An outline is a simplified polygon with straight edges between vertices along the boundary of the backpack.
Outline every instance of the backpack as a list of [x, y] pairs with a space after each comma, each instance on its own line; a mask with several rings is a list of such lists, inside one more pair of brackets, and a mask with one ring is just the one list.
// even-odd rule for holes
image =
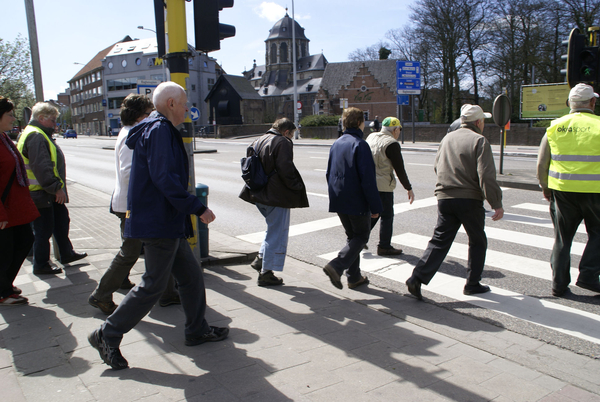
[[250, 156], [241, 159], [241, 165], [242, 177], [246, 186], [252, 191], [259, 191], [267, 185], [269, 178], [275, 173], [274, 169], [270, 174], [266, 174], [262, 165], [259, 154], [262, 147], [257, 149], [251, 146], [247, 149], [252, 150]]

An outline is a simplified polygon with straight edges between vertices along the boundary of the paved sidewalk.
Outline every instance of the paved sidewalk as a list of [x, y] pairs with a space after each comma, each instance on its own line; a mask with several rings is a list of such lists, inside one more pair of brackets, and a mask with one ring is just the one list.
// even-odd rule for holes
[[[100, 360], [97, 352], [87, 343], [86, 335], [106, 318], [86, 301], [119, 246], [118, 219], [108, 213], [108, 196], [77, 184], [70, 185], [71, 238], [77, 250], [88, 252], [89, 257], [67, 268], [64, 275], [45, 279], [32, 276], [30, 262], [25, 263], [16, 283], [30, 300], [29, 306], [0, 307], [0, 382], [4, 401], [207, 401], [483, 401], [600, 401], [600, 361], [573, 353], [407, 296], [402, 284], [396, 294], [373, 285], [357, 290], [336, 290], [318, 267], [288, 257], [283, 275], [286, 285], [276, 288], [261, 288], [256, 285], [256, 272], [246, 264], [256, 251], [256, 246], [216, 232], [210, 232], [211, 264], [205, 264], [209, 323], [231, 327], [230, 337], [223, 342], [186, 348], [183, 335], [184, 316], [180, 306], [156, 307], [135, 329], [125, 336], [121, 349], [131, 368], [114, 372]], [[138, 283], [143, 270], [143, 258], [134, 267], [133, 281]], [[116, 294], [117, 303], [124, 295]]]

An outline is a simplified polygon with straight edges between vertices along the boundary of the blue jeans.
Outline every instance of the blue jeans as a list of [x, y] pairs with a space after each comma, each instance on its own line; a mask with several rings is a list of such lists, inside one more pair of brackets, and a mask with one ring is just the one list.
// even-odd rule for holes
[[34, 271], [43, 269], [50, 266], [50, 239], [53, 235], [58, 247], [61, 258], [73, 255], [73, 247], [69, 239], [69, 233], [70, 219], [67, 207], [63, 204], [53, 202], [50, 207], [44, 208], [39, 208], [40, 216], [31, 223], [34, 235], [33, 254], [33, 267]]
[[484, 230], [485, 222], [485, 212], [482, 201], [473, 199], [439, 199], [438, 204], [438, 218], [434, 233], [422, 257], [414, 268], [413, 273], [422, 283], [428, 284], [440, 267], [450, 249], [461, 224], [467, 233], [469, 241], [468, 256], [467, 285], [479, 284], [484, 266], [487, 248], [487, 238]]
[[167, 287], [171, 273], [177, 282], [182, 305], [186, 317], [185, 328], [185, 338], [192, 338], [201, 336], [210, 330], [209, 326], [205, 319], [206, 303], [205, 285], [202, 272], [199, 264], [195, 258], [186, 239], [165, 239], [146, 238], [142, 240], [144, 244], [146, 269], [140, 284], [129, 291], [119, 306], [107, 319], [101, 327], [104, 338], [111, 347], [118, 347], [124, 334], [130, 331], [145, 317], [160, 298]]
[[371, 228], [371, 219], [370, 215], [350, 215], [337, 213], [343, 226], [347, 237], [347, 243], [340, 251], [337, 257], [328, 263], [341, 275], [346, 270], [346, 275], [349, 283], [355, 283], [359, 281], [362, 276], [360, 268], [360, 254], [369, 239]]
[[263, 272], [270, 270], [275, 271], [282, 271], [284, 266], [287, 250], [290, 221], [290, 208], [267, 206], [262, 204], [256, 203], [257, 208], [266, 220], [267, 228], [263, 242], [259, 251], [259, 255], [263, 261]]

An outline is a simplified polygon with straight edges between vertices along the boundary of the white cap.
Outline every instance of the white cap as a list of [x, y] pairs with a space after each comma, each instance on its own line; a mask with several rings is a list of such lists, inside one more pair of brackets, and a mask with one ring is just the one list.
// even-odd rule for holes
[[468, 122], [472, 122], [487, 118], [491, 118], [493, 114], [484, 112], [482, 108], [478, 105], [464, 104], [461, 108], [461, 114], [460, 118], [462, 123]]
[[587, 101], [593, 98], [597, 98], [600, 96], [594, 92], [593, 87], [587, 84], [579, 83], [570, 90], [569, 97], [569, 101], [573, 101], [577, 102], [582, 101]]

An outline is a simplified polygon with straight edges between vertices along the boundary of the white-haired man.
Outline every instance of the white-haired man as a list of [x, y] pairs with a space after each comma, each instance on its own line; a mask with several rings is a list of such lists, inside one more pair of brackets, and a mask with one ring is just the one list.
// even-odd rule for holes
[[485, 212], [483, 202], [485, 198], [494, 210], [492, 220], [496, 221], [502, 218], [504, 213], [502, 206], [502, 192], [496, 180], [496, 171], [490, 144], [482, 134], [485, 124], [484, 119], [492, 116], [488, 113], [484, 113], [480, 106], [465, 104], [461, 109], [461, 128], [447, 134], [440, 143], [434, 165], [437, 176], [435, 192], [438, 202], [438, 219], [433, 235], [422, 257], [415, 267], [412, 275], [406, 282], [409, 292], [421, 301], [421, 283], [428, 284], [440, 267], [448, 252], [461, 225], [464, 227], [469, 239], [467, 278], [463, 293], [469, 295], [490, 292], [490, 287], [480, 284], [485, 261], [487, 246], [487, 239], [484, 229]]
[[550, 201], [550, 212], [554, 227], [555, 241], [551, 256], [551, 267], [553, 272], [552, 295], [559, 297], [564, 296], [571, 281], [570, 273], [571, 263], [570, 253], [573, 239], [582, 220], [585, 222], [588, 240], [579, 264], [579, 275], [575, 285], [600, 294], [600, 117], [594, 114], [596, 100], [599, 96], [591, 86], [580, 83], [571, 89], [569, 96], [570, 113], [552, 122], [540, 144], [537, 166], [537, 176], [545, 198]]
[[121, 354], [119, 347], [122, 337], [146, 316], [166, 288], [171, 273], [177, 282], [182, 306], [186, 317], [185, 330], [185, 345], [190, 346], [223, 340], [228, 336], [229, 329], [209, 326], [205, 319], [206, 299], [204, 283], [201, 269], [192, 252], [186, 238], [193, 234], [190, 214], [198, 215], [202, 222], [208, 224], [216, 218], [213, 212], [187, 191], [189, 170], [188, 159], [181, 135], [175, 127], [183, 123], [185, 119], [187, 98], [184, 89], [176, 83], [166, 82], [159, 85], [154, 92], [153, 99], [156, 110], [146, 119], [131, 129], [126, 142], [127, 146], [134, 150], [130, 177], [124, 237], [140, 238], [144, 244], [146, 269], [140, 284], [132, 289], [117, 308], [98, 329], [92, 332], [88, 338], [91, 345], [98, 350], [103, 361], [114, 369], [128, 368], [128, 363]]
[[58, 274], [63, 270], [50, 263], [50, 239], [53, 235], [60, 253], [60, 262], [64, 265], [83, 259], [88, 254], [75, 252], [69, 238], [70, 217], [66, 204], [68, 200], [66, 181], [66, 165], [64, 155], [52, 136], [56, 127], [56, 120], [59, 115], [59, 111], [49, 103], [39, 102], [32, 107], [32, 119], [19, 137], [17, 147], [24, 160], [30, 185], [29, 190], [32, 198], [40, 213], [39, 217], [31, 223], [34, 235], [33, 254], [33, 273], [37, 275]]

